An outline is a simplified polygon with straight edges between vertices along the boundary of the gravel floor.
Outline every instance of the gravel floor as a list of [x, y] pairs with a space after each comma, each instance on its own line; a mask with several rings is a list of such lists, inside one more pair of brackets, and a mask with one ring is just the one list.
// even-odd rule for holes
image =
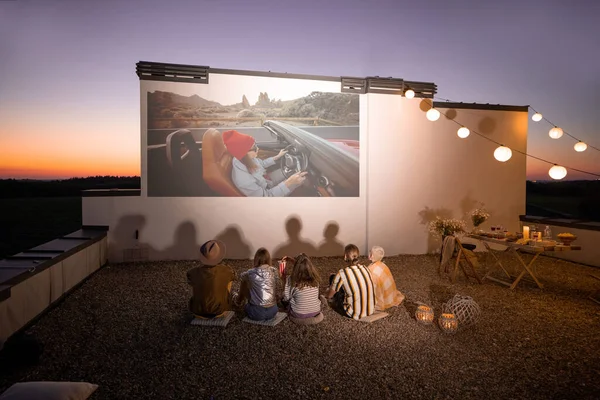
[[[355, 322], [328, 309], [321, 325], [299, 327], [287, 320], [272, 328], [242, 323], [243, 314], [238, 313], [226, 328], [189, 326], [190, 317], [186, 309], [190, 291], [184, 275], [194, 262], [162, 262], [110, 265], [99, 271], [30, 329], [44, 344], [45, 350], [39, 365], [0, 376], [0, 393], [15, 382], [39, 380], [86, 381], [100, 385], [91, 399], [279, 399], [290, 398], [531, 399], [597, 399], [600, 395], [600, 306], [589, 299], [590, 294], [598, 296], [600, 282], [589, 275], [600, 275], [599, 269], [545, 257], [539, 258], [537, 271], [546, 287], [542, 291], [531, 283], [521, 283], [515, 291], [488, 281], [481, 285], [467, 282], [461, 274], [455, 284], [437, 274], [437, 255], [386, 257], [400, 290], [408, 297], [404, 304], [390, 310], [390, 316], [371, 324]], [[437, 318], [443, 304], [456, 293], [473, 297], [483, 311], [478, 325], [451, 335], [444, 334], [435, 325], [423, 326], [416, 322], [412, 312], [417, 301], [433, 305]], [[343, 266], [342, 258], [316, 258], [315, 262], [324, 277]], [[250, 261], [227, 261], [238, 273], [250, 267]], [[513, 260], [505, 253], [499, 255], [507, 264]], [[483, 260], [492, 263], [491, 255], [482, 254]]]

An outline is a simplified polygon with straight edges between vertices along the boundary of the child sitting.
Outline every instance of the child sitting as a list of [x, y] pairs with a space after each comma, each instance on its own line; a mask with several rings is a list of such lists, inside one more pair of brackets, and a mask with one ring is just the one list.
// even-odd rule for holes
[[405, 297], [397, 288], [392, 274], [386, 264], [382, 262], [384, 255], [384, 249], [379, 246], [373, 246], [369, 255], [369, 260], [372, 262], [368, 268], [370, 272], [375, 286], [376, 304], [376, 308], [378, 311], [382, 311], [388, 308], [400, 305]]
[[320, 279], [319, 274], [307, 255], [301, 253], [296, 259], [290, 272], [288, 268], [283, 298], [283, 302], [289, 302], [289, 314], [290, 318], [303, 319], [316, 317], [321, 311], [321, 301], [319, 297], [319, 287]]
[[271, 265], [271, 257], [268, 251], [264, 248], [259, 248], [254, 257], [254, 267], [240, 275], [241, 283], [239, 298], [239, 302], [247, 301], [245, 310], [249, 318], [253, 320], [260, 321], [268, 320], [274, 318], [278, 311], [277, 303], [282, 284], [280, 279], [278, 270]]
[[375, 313], [375, 287], [370, 273], [368, 269], [359, 263], [359, 251], [357, 246], [350, 244], [345, 247], [344, 259], [351, 264], [348, 267], [341, 269], [334, 275], [330, 279], [330, 287], [326, 297], [330, 299], [337, 293], [343, 291], [343, 302], [342, 307], [348, 317], [358, 320]]

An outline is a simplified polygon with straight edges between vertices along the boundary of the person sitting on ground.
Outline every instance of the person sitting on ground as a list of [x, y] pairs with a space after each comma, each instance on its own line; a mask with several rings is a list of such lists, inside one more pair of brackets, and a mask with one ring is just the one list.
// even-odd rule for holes
[[230, 293], [232, 284], [235, 277], [234, 273], [231, 267], [221, 264], [226, 252], [226, 248], [223, 242], [216, 240], [212, 240], [205, 243], [201, 246], [199, 258], [202, 265], [191, 269], [187, 273], [187, 278], [188, 282], [193, 288], [193, 296], [189, 302], [189, 309], [196, 317], [203, 318], [213, 318], [219, 316], [228, 310], [231, 310], [231, 300]]
[[397, 306], [403, 302], [405, 296], [399, 291], [398, 291], [392, 274], [387, 265], [382, 260], [384, 256], [384, 249], [379, 246], [373, 246], [369, 254], [369, 260], [372, 262], [368, 268], [370, 272], [375, 286], [376, 306], [376, 310], [381, 311], [391, 307]]
[[255, 254], [254, 259], [254, 267], [247, 271], [243, 272], [240, 276], [241, 283], [238, 303], [246, 301], [245, 311], [250, 319], [258, 321], [268, 320], [274, 318], [278, 311], [278, 302], [282, 284], [279, 275], [279, 271], [271, 265], [271, 257], [268, 251], [264, 248], [259, 248]]
[[359, 263], [359, 250], [356, 245], [350, 244], [345, 247], [344, 260], [349, 262], [349, 266], [338, 271], [337, 274], [332, 274], [330, 278], [330, 285], [326, 298], [331, 299], [338, 293], [343, 293], [343, 300], [340, 296], [335, 302], [343, 302], [335, 305], [341, 306], [348, 317], [358, 320], [375, 313], [375, 289], [372, 277], [368, 269]]
[[291, 270], [288, 266], [286, 273], [287, 275], [283, 297], [283, 302], [289, 302], [289, 314], [290, 318], [303, 319], [312, 318], [321, 313], [321, 309], [322, 303], [319, 297], [319, 291], [320, 277], [318, 272], [307, 255], [302, 253], [296, 258]]

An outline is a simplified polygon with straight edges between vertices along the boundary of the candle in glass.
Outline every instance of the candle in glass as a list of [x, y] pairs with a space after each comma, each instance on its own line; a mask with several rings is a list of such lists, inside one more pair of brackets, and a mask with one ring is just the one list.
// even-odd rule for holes
[[524, 226], [523, 229], [523, 239], [529, 239], [529, 234], [530, 230], [529, 226]]

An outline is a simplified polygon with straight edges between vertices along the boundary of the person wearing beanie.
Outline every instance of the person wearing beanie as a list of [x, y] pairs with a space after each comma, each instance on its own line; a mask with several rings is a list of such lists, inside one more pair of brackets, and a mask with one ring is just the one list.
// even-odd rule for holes
[[286, 179], [280, 169], [267, 174], [266, 169], [274, 165], [282, 157], [286, 154], [287, 150], [282, 150], [275, 156], [263, 160], [258, 158], [258, 147], [253, 137], [249, 135], [241, 133], [235, 130], [223, 131], [223, 139], [226, 149], [233, 156], [232, 177], [233, 184], [246, 196], [253, 197], [280, 197], [287, 196], [295, 189], [303, 183], [306, 178], [306, 172], [297, 173]]

